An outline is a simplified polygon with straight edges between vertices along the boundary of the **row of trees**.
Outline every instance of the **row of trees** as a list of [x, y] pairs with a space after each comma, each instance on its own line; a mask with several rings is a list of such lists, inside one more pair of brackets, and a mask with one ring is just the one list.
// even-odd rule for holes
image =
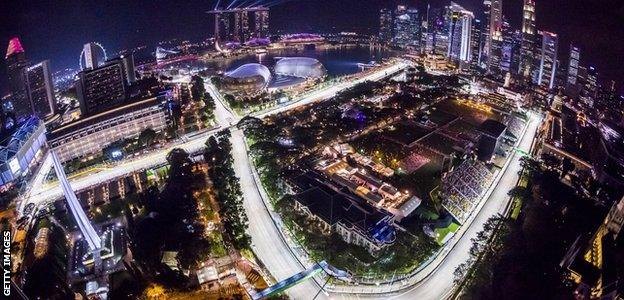
[[563, 295], [572, 295], [572, 290], [562, 278], [564, 271], [559, 266], [562, 257], [569, 249], [580, 233], [590, 232], [594, 231], [606, 213], [605, 207], [595, 205], [594, 199], [587, 198], [568, 185], [561, 182], [561, 174], [558, 168], [553, 168], [547, 158], [539, 160], [524, 156], [521, 160], [523, 168], [523, 180], [527, 184], [508, 191], [510, 196], [522, 199], [522, 210], [516, 219], [500, 216], [496, 216], [489, 220], [473, 241], [468, 262], [459, 266], [455, 272], [456, 281], [461, 282], [461, 299], [550, 299], [559, 298]]
[[149, 270], [155, 270], [160, 264], [160, 255], [162, 250], [178, 251], [177, 258], [181, 268], [192, 269], [197, 267], [210, 256], [211, 242], [205, 235], [205, 227], [198, 219], [198, 203], [194, 196], [195, 192], [200, 191], [206, 188], [206, 176], [201, 172], [194, 171], [194, 164], [187, 153], [182, 149], [175, 148], [168, 154], [167, 159], [169, 166], [168, 178], [161, 192], [155, 187], [150, 187], [140, 199], [149, 213], [142, 219], [137, 221], [133, 233], [135, 244], [133, 251]]
[[221, 220], [227, 235], [230, 239], [233, 245], [238, 249], [250, 248], [251, 238], [246, 232], [248, 224], [248, 220], [243, 207], [243, 196], [239, 180], [236, 176], [233, 168], [232, 147], [230, 140], [230, 130], [220, 131], [216, 136], [211, 136], [207, 141], [204, 156], [209, 168], [208, 173], [216, 193], [216, 199], [219, 204], [220, 214]]
[[195, 75], [191, 77], [191, 98], [197, 103], [204, 103], [200, 111], [200, 117], [203, 122], [207, 122], [210, 120], [214, 119], [214, 112], [216, 107], [215, 100], [211, 96], [206, 90], [204, 84], [204, 80], [201, 76]]

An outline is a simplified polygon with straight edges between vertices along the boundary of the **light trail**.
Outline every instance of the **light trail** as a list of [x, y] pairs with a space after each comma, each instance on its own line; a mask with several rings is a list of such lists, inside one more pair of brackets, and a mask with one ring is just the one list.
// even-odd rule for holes
[[226, 9], [231, 9], [234, 4], [238, 2], [238, 0], [235, 0], [233, 1], [228, 5]]

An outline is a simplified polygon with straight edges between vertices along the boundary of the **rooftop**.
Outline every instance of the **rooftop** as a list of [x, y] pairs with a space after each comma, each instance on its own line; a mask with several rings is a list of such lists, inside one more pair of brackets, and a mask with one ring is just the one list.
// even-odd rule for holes
[[485, 121], [480, 125], [479, 130], [486, 134], [497, 138], [501, 136], [505, 131], [507, 127], [503, 124], [497, 121], [490, 119], [489, 119]]

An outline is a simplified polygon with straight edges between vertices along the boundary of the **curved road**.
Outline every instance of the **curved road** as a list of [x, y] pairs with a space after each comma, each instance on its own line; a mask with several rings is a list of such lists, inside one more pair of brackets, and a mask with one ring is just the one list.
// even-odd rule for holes
[[[466, 227], [465, 233], [461, 236], [456, 236], [459, 240], [439, 265], [429, 276], [399, 292], [390, 292], [389, 289], [398, 290], [398, 286], [366, 286], [349, 288], [354, 294], [333, 293], [328, 296], [320, 292], [316, 299], [354, 299], [365, 298], [420, 299], [443, 299], [453, 290], [453, 273], [456, 267], [467, 259], [472, 237], [481, 230], [484, 222], [490, 217], [504, 210], [509, 200], [506, 192], [516, 184], [518, 177], [517, 173], [520, 169], [519, 154], [513, 152], [512, 157], [506, 170], [470, 226]], [[234, 166], [235, 171], [240, 180], [244, 196], [244, 205], [250, 221], [249, 232], [252, 238], [252, 246], [257, 256], [277, 280], [283, 280], [304, 269], [297, 255], [293, 253], [271, 217], [272, 210], [266, 206], [262, 196], [263, 189], [257, 186], [247, 153], [242, 132], [233, 128], [232, 135]], [[123, 163], [113, 168], [73, 180], [71, 184], [75, 189], [79, 189], [164, 162], [168, 148], [134, 160]], [[365, 80], [379, 80], [407, 65], [400, 63], [368, 75], [353, 82], [339, 84], [313, 93], [296, 102], [259, 114], [258, 118], [281, 112], [314, 102], [329, 99], [341, 90]], [[218, 124], [228, 128], [239, 119], [225, 106], [219, 94], [215, 92], [210, 84], [206, 84], [207, 91], [216, 99], [217, 107], [215, 113]], [[288, 290], [288, 294], [294, 299], [312, 299], [318, 292], [320, 288], [315, 281], [309, 280]], [[31, 200], [38, 202], [59, 197], [61, 192], [58, 187], [46, 185], [31, 193]], [[189, 151], [201, 150], [207, 137], [216, 130], [212, 130], [194, 137], [189, 141], [172, 147], [181, 147]], [[535, 130], [540, 121], [536, 118], [532, 118], [518, 148], [526, 151], [530, 149]]]

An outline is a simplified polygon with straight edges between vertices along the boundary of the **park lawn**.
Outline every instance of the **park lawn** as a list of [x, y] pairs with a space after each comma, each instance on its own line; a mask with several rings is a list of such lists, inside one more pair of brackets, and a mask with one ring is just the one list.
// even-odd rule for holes
[[436, 235], [436, 241], [441, 247], [445, 238], [448, 234], [457, 232], [460, 226], [457, 224], [453, 222], [451, 222], [448, 227], [442, 228], [436, 228], [434, 231]]

